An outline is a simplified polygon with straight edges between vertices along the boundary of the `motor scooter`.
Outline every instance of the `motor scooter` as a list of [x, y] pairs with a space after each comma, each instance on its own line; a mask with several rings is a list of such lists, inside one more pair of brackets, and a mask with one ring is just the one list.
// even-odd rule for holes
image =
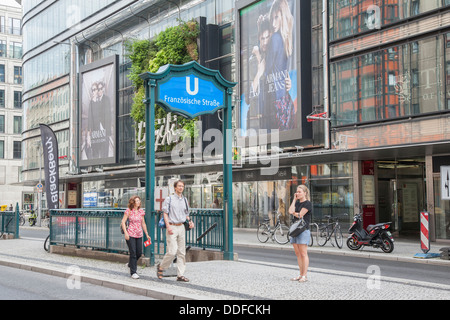
[[37, 216], [34, 210], [31, 210], [31, 213], [29, 218], [29, 222], [30, 226], [35, 226], [37, 221]]
[[376, 248], [380, 248], [386, 253], [391, 253], [394, 249], [394, 240], [391, 233], [387, 230], [390, 226], [392, 222], [381, 223], [373, 225], [369, 225], [366, 231], [363, 227], [361, 214], [355, 215], [353, 223], [349, 229], [349, 236], [347, 240], [347, 246], [352, 250], [358, 250], [364, 246], [370, 246]]

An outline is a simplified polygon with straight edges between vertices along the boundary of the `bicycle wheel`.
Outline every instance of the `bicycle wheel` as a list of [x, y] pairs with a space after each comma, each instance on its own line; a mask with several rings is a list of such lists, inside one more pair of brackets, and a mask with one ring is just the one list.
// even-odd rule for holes
[[260, 242], [263, 243], [267, 242], [269, 238], [270, 233], [269, 226], [263, 223], [261, 224], [260, 224], [257, 230], [257, 237]]
[[317, 241], [319, 246], [323, 246], [327, 243], [329, 235], [329, 231], [327, 226], [321, 226], [323, 227], [319, 227], [317, 238]]
[[44, 247], [45, 251], [49, 252], [50, 248], [50, 235], [48, 236], [47, 237], [44, 243]]
[[276, 228], [274, 232], [274, 237], [277, 243], [278, 242], [280, 244], [285, 244], [289, 242], [289, 227], [283, 224], [279, 224]]
[[23, 216], [20, 216], [19, 221], [19, 225], [22, 226], [25, 224], [25, 220]]
[[49, 227], [49, 219], [43, 219], [41, 222], [41, 226], [44, 227]]
[[342, 232], [340, 226], [337, 226], [335, 230], [334, 231], [335, 240], [336, 244], [339, 249], [342, 249], [343, 245], [343, 237]]

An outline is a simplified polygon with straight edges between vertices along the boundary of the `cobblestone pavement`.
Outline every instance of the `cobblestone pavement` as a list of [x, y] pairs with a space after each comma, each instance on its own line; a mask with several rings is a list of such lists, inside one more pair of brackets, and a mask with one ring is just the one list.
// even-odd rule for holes
[[[0, 241], [0, 265], [3, 265], [51, 274], [58, 276], [69, 277], [68, 281], [78, 280], [126, 291], [150, 296], [157, 299], [244, 300], [264, 300], [268, 299], [283, 300], [293, 299], [328, 300], [366, 299], [371, 300], [385, 299], [404, 300], [418, 300], [422, 299], [445, 300], [450, 299], [450, 286], [417, 281], [383, 277], [377, 277], [376, 273], [364, 274], [336, 271], [330, 269], [310, 268], [308, 274], [308, 282], [304, 283], [290, 281], [291, 278], [298, 275], [298, 268], [294, 266], [245, 260], [231, 261], [213, 261], [188, 263], [186, 275], [191, 283], [181, 283], [172, 278], [157, 279], [155, 267], [145, 267], [138, 270], [140, 280], [131, 279], [127, 268], [123, 263], [111, 262], [46, 253], [43, 249], [43, 240], [26, 238]], [[412, 258], [418, 251], [418, 244], [396, 242], [397, 253], [390, 255], [368, 249], [362, 252], [352, 252], [348, 250], [329, 247], [311, 247], [311, 251], [325, 251], [337, 254], [381, 257], [415, 263], [434, 263], [448, 265], [450, 275], [450, 261], [436, 259], [432, 262]], [[254, 232], [235, 232], [235, 244], [251, 246], [261, 246], [257, 241]], [[285, 254], [293, 254], [290, 244], [282, 246], [268, 243], [264, 246], [276, 247], [282, 250], [290, 250]]]

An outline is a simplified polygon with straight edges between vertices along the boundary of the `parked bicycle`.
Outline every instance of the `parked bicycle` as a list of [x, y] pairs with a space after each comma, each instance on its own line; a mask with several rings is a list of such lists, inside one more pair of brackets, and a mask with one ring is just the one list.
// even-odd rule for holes
[[289, 242], [289, 227], [281, 222], [280, 219], [281, 214], [278, 213], [276, 217], [276, 226], [272, 229], [270, 225], [270, 219], [266, 218], [258, 227], [257, 232], [257, 237], [260, 242], [263, 243], [267, 242], [270, 238], [280, 244], [285, 244]]
[[310, 229], [311, 233], [310, 231], [311, 236], [310, 237], [310, 241], [309, 245], [310, 247], [313, 246], [314, 242], [313, 230], [312, 228], [314, 225], [316, 232], [315, 234], [317, 235], [319, 231], [319, 225], [316, 223], [312, 223], [311, 221], [310, 225]]
[[50, 251], [50, 236], [49, 234], [44, 242], [44, 250], [48, 252]]
[[21, 211], [19, 213], [19, 225], [22, 226], [25, 224], [25, 218], [24, 213], [25, 212]]
[[[324, 246], [329, 240], [333, 247], [335, 243], [340, 250], [343, 246], [343, 236], [339, 222], [339, 218], [337, 217], [325, 216], [327, 223], [319, 225], [318, 231], [316, 235], [317, 239], [318, 246]], [[334, 244], [331, 239], [333, 236]]]

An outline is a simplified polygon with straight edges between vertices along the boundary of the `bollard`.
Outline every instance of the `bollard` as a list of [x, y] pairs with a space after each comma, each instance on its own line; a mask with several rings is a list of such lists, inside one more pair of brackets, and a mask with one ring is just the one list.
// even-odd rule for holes
[[424, 253], [418, 253], [413, 257], [416, 258], [422, 258], [426, 259], [431, 258], [435, 258], [440, 256], [440, 254], [434, 253], [429, 253], [430, 249], [430, 244], [429, 223], [429, 213], [427, 212], [421, 212], [420, 215], [420, 233], [421, 249]]
[[421, 212], [420, 215], [420, 230], [421, 248], [424, 254], [428, 253], [430, 249], [429, 228], [429, 213], [427, 212]]

